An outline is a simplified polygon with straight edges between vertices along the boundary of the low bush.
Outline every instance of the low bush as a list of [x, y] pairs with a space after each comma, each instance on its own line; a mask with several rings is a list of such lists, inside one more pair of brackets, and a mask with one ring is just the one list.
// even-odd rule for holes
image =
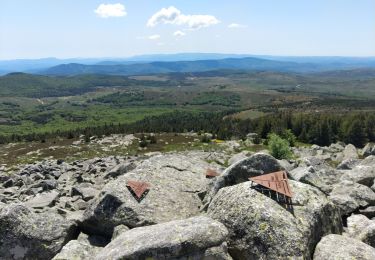
[[290, 145], [288, 141], [289, 140], [284, 139], [277, 135], [273, 133], [272, 133], [268, 135], [268, 148], [272, 156], [278, 159], [288, 159], [292, 157], [292, 153], [290, 149]]

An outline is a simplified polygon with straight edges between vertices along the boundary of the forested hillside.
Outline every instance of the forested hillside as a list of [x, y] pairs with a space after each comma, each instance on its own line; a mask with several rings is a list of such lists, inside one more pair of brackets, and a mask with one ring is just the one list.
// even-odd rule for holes
[[71, 76], [48, 76], [19, 73], [13, 73], [0, 77], [0, 130], [1, 142], [43, 140], [60, 136], [71, 138], [83, 134], [88, 136], [115, 133], [144, 132], [155, 132], [208, 131], [226, 140], [233, 136], [242, 137], [249, 132], [258, 132], [263, 139], [271, 132], [281, 133], [283, 129], [291, 129], [299, 141], [324, 145], [340, 140], [361, 146], [367, 141], [373, 140], [373, 118], [371, 114], [375, 107], [375, 77], [372, 69], [336, 71], [306, 74], [265, 71], [224, 70], [193, 72], [178, 72], [154, 75], [122, 76], [92, 74]]

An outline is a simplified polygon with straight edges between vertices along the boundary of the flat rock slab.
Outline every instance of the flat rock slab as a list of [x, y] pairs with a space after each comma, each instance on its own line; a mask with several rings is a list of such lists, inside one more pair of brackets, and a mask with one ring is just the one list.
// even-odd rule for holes
[[55, 191], [51, 191], [49, 192], [38, 194], [34, 197], [24, 203], [27, 206], [33, 208], [43, 208], [52, 206], [57, 199], [59, 195], [59, 193]]
[[203, 259], [231, 259], [226, 251], [225, 244], [228, 232], [224, 225], [219, 222], [204, 216], [200, 216], [187, 219], [172, 221], [166, 223], [136, 228], [125, 232], [118, 236], [101, 251], [95, 258], [96, 260], [109, 259]]
[[[201, 202], [198, 193], [206, 189], [208, 181], [205, 177], [205, 171], [210, 165], [202, 160], [188, 157], [183, 155], [168, 154], [166, 155], [158, 155], [144, 161], [134, 170], [112, 181], [105, 186], [98, 197], [85, 212], [83, 226], [87, 233], [96, 233], [111, 237], [112, 236], [113, 228], [118, 225], [122, 224], [131, 228], [165, 222], [178, 219], [182, 219], [198, 215]], [[143, 181], [149, 183], [151, 188], [141, 201], [137, 201], [127, 187], [128, 180]]]
[[352, 259], [371, 260], [375, 259], [375, 248], [372, 247], [356, 239], [351, 238], [339, 235], [331, 234], [323, 237], [316, 247], [313, 259], [316, 260], [345, 260]]

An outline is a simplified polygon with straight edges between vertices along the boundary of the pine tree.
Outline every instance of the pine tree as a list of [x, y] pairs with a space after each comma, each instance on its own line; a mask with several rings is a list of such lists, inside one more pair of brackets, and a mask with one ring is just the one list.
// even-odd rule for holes
[[362, 147], [366, 144], [367, 140], [367, 136], [363, 125], [363, 121], [359, 119], [356, 119], [351, 122], [349, 122], [346, 129], [345, 130], [345, 142], [350, 143], [356, 146], [357, 147]]

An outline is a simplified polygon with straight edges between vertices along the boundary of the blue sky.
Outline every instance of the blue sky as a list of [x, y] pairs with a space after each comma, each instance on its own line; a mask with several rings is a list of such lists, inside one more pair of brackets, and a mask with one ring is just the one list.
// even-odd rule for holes
[[279, 55], [317, 56], [375, 56], [375, 0], [234, 0], [228, 1], [216, 0], [51, 0], [0, 0], [0, 59], [57, 57], [61, 58], [84, 57], [126, 57], [139, 54], [191, 52], [210, 52]]

